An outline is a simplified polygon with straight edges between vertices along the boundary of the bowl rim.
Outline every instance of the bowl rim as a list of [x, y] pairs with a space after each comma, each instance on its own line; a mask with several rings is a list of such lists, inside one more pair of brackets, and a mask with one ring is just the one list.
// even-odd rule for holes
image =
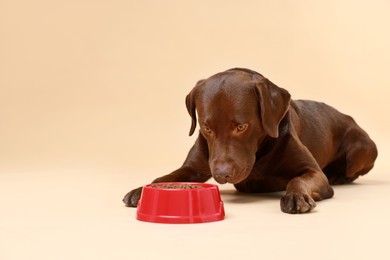
[[[147, 188], [161, 190], [165, 190], [178, 191], [176, 190], [184, 191], [188, 190], [189, 191], [194, 190], [198, 190], [214, 188], [218, 188], [218, 186], [214, 184], [209, 183], [193, 182], [160, 182], [156, 183], [151, 183], [144, 186], [143, 188]], [[168, 184], [179, 185], [186, 185], [201, 186], [202, 188], [189, 189], [175, 188], [169, 188], [153, 187], [153, 185], [170, 185]]]

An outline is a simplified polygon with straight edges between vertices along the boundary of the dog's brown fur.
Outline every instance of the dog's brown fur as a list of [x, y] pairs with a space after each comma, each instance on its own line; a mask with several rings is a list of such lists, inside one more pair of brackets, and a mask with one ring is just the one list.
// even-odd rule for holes
[[[190, 136], [194, 133], [197, 123], [197, 114], [200, 128], [200, 134], [183, 165], [178, 170], [157, 179], [153, 182], [204, 182], [212, 177], [219, 183], [232, 183], [239, 192], [268, 192], [286, 190], [286, 194], [281, 198], [281, 211], [288, 213], [301, 213], [308, 212], [316, 206], [315, 201], [331, 198], [334, 192], [330, 184], [339, 184], [350, 183], [360, 176], [365, 174], [373, 167], [377, 154], [376, 146], [366, 133], [355, 122], [352, 118], [323, 103], [302, 100], [292, 101], [288, 92], [284, 89], [278, 87], [258, 73], [247, 69], [236, 68], [215, 75], [205, 80], [200, 80], [186, 98], [187, 109], [192, 118]], [[136, 206], [142, 191], [141, 187], [128, 193], [123, 200], [127, 206]]]

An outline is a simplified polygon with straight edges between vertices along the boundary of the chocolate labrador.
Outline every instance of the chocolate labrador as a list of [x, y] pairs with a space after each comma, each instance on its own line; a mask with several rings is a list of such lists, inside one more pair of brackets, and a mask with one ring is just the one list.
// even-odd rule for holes
[[[236, 68], [215, 75], [205, 80], [200, 80], [186, 98], [187, 109], [192, 119], [190, 135], [194, 133], [198, 121], [200, 129], [199, 135], [182, 166], [174, 172], [156, 179], [153, 183], [164, 182], [204, 182], [213, 177], [219, 184], [232, 183], [238, 191], [251, 193], [287, 190], [280, 203], [282, 211], [288, 213], [302, 213], [311, 211], [316, 205], [315, 201], [331, 198], [334, 193], [330, 185], [350, 183], [373, 168], [377, 153], [376, 145], [362, 129], [355, 123], [354, 119], [323, 103], [305, 100], [291, 100], [289, 92], [277, 86], [257, 72], [248, 69]], [[127, 193], [123, 200], [127, 206], [136, 207], [142, 191], [142, 187]]]

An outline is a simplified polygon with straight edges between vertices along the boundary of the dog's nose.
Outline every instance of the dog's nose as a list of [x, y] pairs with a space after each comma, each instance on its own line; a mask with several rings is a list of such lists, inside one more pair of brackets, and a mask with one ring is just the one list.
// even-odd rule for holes
[[232, 172], [232, 168], [230, 164], [228, 163], [219, 163], [215, 165], [213, 173], [214, 177], [218, 183], [226, 183], [231, 176]]

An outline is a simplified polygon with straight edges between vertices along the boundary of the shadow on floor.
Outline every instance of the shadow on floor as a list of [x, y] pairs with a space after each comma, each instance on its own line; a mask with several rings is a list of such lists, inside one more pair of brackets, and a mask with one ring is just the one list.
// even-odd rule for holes
[[[234, 189], [225, 189], [220, 190], [221, 196], [223, 201], [227, 203], [238, 203], [236, 204], [250, 203], [262, 201], [279, 200], [285, 193], [285, 191], [276, 192], [268, 193], [245, 193], [239, 192]], [[335, 185], [332, 186], [337, 194], [338, 191], [345, 191], [351, 189], [357, 189], [357, 190], [361, 187], [389, 185], [390, 183], [386, 181], [382, 181], [366, 179], [364, 181], [363, 179], [349, 184]]]
[[235, 203], [239, 204], [256, 202], [264, 200], [280, 200], [284, 193], [284, 192], [262, 193], [245, 193], [239, 192], [233, 189], [229, 190], [222, 190], [220, 191], [221, 195], [223, 201], [227, 203]]

